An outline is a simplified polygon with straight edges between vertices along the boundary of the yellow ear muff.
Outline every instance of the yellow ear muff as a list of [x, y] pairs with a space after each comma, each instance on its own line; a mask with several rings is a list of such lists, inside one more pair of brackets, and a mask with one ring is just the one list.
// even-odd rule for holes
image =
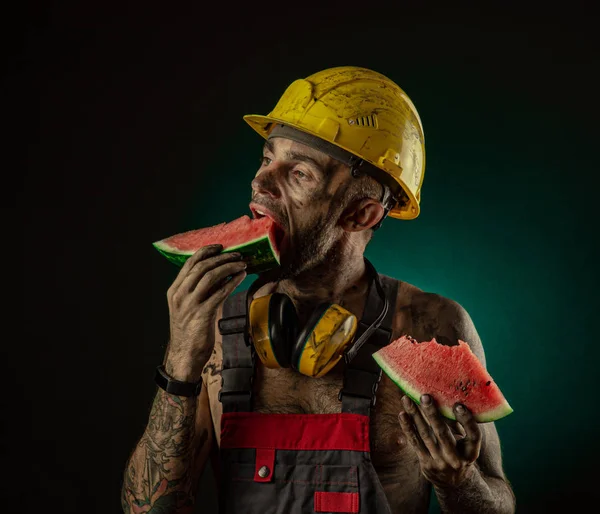
[[351, 343], [357, 330], [358, 321], [355, 315], [337, 304], [332, 304], [324, 306], [315, 312], [316, 319], [309, 320], [305, 328], [299, 335], [292, 353], [292, 366], [302, 374], [312, 377], [321, 377], [331, 370], [340, 360], [347, 345]]
[[249, 313], [250, 325], [249, 330], [251, 339], [254, 345], [255, 350], [260, 359], [267, 367], [272, 368], [280, 367], [276, 359], [270, 342], [268, 309], [271, 294], [256, 299], [251, 302]]
[[256, 353], [267, 368], [275, 368], [290, 367], [290, 358], [292, 347], [297, 336], [298, 318], [293, 303], [287, 295], [279, 293], [274, 293], [252, 300], [249, 311], [249, 334], [252, 340]]
[[285, 294], [274, 293], [252, 300], [249, 310], [249, 333], [257, 355], [266, 367], [273, 369], [291, 367], [303, 374], [312, 377], [321, 377], [333, 368], [340, 360], [346, 347], [352, 342], [358, 326], [358, 320], [351, 312], [336, 304], [324, 304], [315, 310], [298, 336], [298, 319], [293, 303]]

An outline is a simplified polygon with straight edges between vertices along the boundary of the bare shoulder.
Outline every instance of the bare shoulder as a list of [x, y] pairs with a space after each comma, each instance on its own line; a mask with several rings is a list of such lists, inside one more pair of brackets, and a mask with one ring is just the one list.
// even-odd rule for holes
[[[485, 367], [486, 361], [482, 342], [470, 314], [461, 304], [454, 300], [435, 293], [423, 291], [413, 286], [407, 286], [403, 289], [409, 294], [399, 298], [397, 313], [404, 312], [410, 321], [400, 335], [407, 334], [420, 341], [428, 341], [435, 337], [438, 343], [452, 346], [457, 345], [459, 339], [468, 344], [475, 355]], [[477, 462], [480, 470], [488, 476], [506, 480], [503, 468], [500, 442], [495, 423], [491, 422], [478, 425], [482, 434], [482, 445], [480, 455]], [[456, 433], [460, 432], [457, 428], [455, 422], [446, 421]]]
[[484, 366], [486, 365], [485, 355], [482, 343], [474, 323], [469, 313], [461, 304], [454, 300], [435, 293], [415, 290], [411, 296], [410, 304], [411, 336], [420, 341], [430, 340], [435, 337], [438, 343], [451, 346], [456, 345], [460, 339], [468, 344], [473, 352]]

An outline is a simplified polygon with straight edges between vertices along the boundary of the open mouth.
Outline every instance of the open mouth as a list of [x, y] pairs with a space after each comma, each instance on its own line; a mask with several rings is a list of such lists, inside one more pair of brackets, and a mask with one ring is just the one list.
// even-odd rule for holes
[[271, 211], [267, 208], [255, 203], [250, 204], [250, 209], [255, 219], [259, 219], [265, 217], [270, 218], [274, 223], [281, 231], [285, 232], [284, 226], [277, 216]]
[[254, 203], [250, 203], [250, 209], [255, 220], [265, 217], [269, 217], [273, 222], [274, 226], [274, 234], [276, 243], [280, 252], [285, 243], [286, 239], [286, 231], [283, 225], [276, 215], [268, 209], [261, 205]]

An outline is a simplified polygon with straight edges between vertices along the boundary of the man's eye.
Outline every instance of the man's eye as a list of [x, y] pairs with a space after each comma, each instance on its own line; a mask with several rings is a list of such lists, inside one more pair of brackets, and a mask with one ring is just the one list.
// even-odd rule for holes
[[273, 160], [265, 156], [262, 156], [260, 159], [261, 165], [264, 166], [268, 166], [272, 161]]
[[307, 174], [300, 170], [293, 170], [294, 175], [298, 178], [301, 179], [308, 178]]

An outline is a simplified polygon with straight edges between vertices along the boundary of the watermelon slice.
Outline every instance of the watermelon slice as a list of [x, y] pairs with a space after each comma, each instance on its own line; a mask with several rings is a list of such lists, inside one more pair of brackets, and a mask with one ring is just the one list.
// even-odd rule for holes
[[240, 252], [243, 256], [248, 265], [246, 272], [250, 274], [263, 272], [278, 266], [280, 262], [280, 254], [279, 247], [284, 234], [283, 230], [269, 217], [264, 217], [257, 219], [253, 219], [246, 215], [229, 222], [176, 234], [153, 243], [154, 247], [171, 262], [181, 267], [189, 257], [202, 247], [211, 244], [223, 244], [223, 252]]
[[428, 342], [417, 342], [408, 336], [403, 336], [373, 354], [373, 358], [387, 375], [410, 397], [419, 405], [421, 394], [430, 394], [443, 415], [448, 418], [454, 420], [453, 406], [457, 403], [461, 403], [471, 411], [476, 421], [480, 423], [494, 421], [510, 414], [513, 410], [492, 378], [471, 350], [468, 344], [459, 340], [458, 346], [448, 346], [437, 343], [435, 338]]

